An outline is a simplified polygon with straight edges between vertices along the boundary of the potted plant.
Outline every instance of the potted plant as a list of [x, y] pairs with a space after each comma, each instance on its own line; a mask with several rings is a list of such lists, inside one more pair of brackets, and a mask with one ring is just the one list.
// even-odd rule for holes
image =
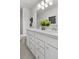
[[41, 19], [40, 21], [41, 29], [44, 30], [46, 30], [44, 29], [50, 25], [50, 21], [47, 19]]

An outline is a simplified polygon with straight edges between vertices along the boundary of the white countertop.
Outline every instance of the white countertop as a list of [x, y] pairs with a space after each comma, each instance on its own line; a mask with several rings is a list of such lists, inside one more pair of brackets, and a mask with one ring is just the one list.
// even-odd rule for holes
[[54, 31], [50, 31], [38, 29], [29, 28], [26, 30], [29, 30], [41, 33], [53, 36], [58, 36], [58, 33]]

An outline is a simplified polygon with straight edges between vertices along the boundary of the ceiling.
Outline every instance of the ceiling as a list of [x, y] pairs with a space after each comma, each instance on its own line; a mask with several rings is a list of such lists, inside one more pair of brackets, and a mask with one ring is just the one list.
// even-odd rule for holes
[[40, 2], [42, 0], [20, 0], [20, 7], [23, 8], [25, 7], [30, 8], [34, 6]]

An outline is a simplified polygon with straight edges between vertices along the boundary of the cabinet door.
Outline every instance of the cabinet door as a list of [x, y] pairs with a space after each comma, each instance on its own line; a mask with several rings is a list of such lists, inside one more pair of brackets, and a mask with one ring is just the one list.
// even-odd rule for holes
[[[45, 59], [45, 55], [43, 54], [44, 50], [45, 49], [41, 49], [41, 48], [37, 43], [36, 54], [36, 59]], [[40, 47], [40, 48], [39, 49], [39, 47]]]
[[37, 58], [41, 59], [44, 59], [44, 54], [43, 56], [40, 52], [38, 55], [40, 56]]
[[30, 46], [31, 50], [34, 55], [36, 55], [36, 48], [35, 44], [36, 46], [35, 42], [31, 41]]
[[58, 56], [57, 49], [48, 44], [45, 44], [45, 59], [58, 59]]
[[44, 55], [42, 55], [39, 51], [36, 57], [36, 59], [44, 59]]

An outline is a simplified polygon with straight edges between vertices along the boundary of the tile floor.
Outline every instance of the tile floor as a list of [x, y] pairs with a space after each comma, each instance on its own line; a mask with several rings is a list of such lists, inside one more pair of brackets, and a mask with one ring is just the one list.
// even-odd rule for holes
[[35, 58], [31, 52], [30, 51], [25, 44], [25, 39], [23, 37], [20, 41], [20, 59], [35, 59]]

